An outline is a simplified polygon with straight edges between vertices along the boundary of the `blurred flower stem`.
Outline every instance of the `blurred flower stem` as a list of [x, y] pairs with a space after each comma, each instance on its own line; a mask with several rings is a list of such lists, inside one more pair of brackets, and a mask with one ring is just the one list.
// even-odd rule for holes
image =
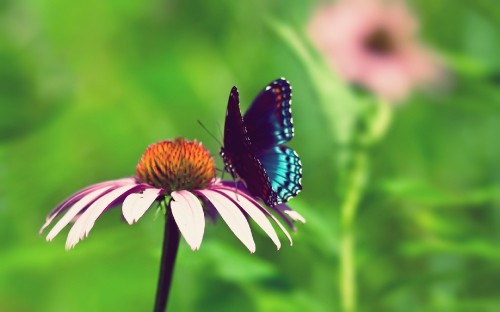
[[360, 152], [354, 155], [352, 169], [347, 178], [347, 192], [340, 207], [341, 220], [340, 247], [340, 292], [342, 311], [349, 312], [355, 311], [356, 307], [356, 291], [355, 248], [355, 216], [366, 182], [368, 168], [367, 163], [367, 157], [366, 153]]
[[161, 203], [162, 209], [165, 213], [165, 225], [163, 243], [160, 270], [157, 289], [154, 311], [157, 312], [162, 312], [166, 311], [168, 301], [175, 262], [179, 244], [180, 238], [179, 230], [175, 222], [171, 211], [166, 209], [166, 204], [164, 199]]
[[335, 191], [337, 195], [334, 209], [340, 213], [340, 265], [339, 269], [340, 275], [339, 290], [341, 310], [345, 312], [352, 312], [356, 310], [357, 303], [356, 294], [356, 250], [355, 245], [356, 223], [356, 214], [364, 192], [369, 173], [369, 157], [370, 147], [382, 138], [390, 124], [392, 113], [392, 108], [388, 103], [375, 100], [370, 96], [356, 94], [345, 82], [341, 80], [321, 61], [313, 55], [303, 39], [291, 27], [268, 18], [269, 25], [290, 48], [304, 65], [314, 89], [331, 134], [336, 146], [333, 157], [336, 161], [336, 173]]
[[339, 176], [340, 194], [340, 279], [339, 285], [342, 311], [347, 312], [351, 312], [356, 311], [357, 294], [356, 285], [356, 261], [355, 257], [356, 235], [356, 214], [362, 198], [366, 186], [370, 171], [369, 167], [370, 163], [370, 147], [382, 138], [390, 124], [392, 109], [389, 104], [382, 102], [377, 102], [373, 101], [368, 103], [363, 108], [359, 121], [361, 126], [357, 129], [352, 150], [349, 154], [348, 166], [342, 168]]

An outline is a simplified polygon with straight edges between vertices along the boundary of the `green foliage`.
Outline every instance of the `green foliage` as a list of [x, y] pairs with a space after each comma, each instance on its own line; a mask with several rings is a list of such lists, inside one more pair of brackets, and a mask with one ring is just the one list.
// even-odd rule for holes
[[244, 110], [264, 84], [283, 75], [293, 84], [295, 137], [291, 144], [303, 158], [303, 192], [289, 203], [309, 221], [293, 235], [294, 247], [288, 246], [284, 236], [280, 252], [252, 223], [258, 252], [251, 256], [222, 221], [208, 226], [201, 249], [194, 253], [181, 241], [170, 304], [171, 311], [336, 311], [340, 309], [341, 199], [349, 189], [348, 171], [355, 166], [356, 148], [363, 145], [363, 190], [354, 211], [357, 305], [360, 311], [499, 311], [500, 251], [500, 79], [500, 10], [495, 1], [414, 1], [424, 39], [440, 52], [449, 66], [452, 83], [448, 90], [432, 96], [415, 95], [407, 104], [389, 109], [350, 89], [327, 70], [307, 41], [304, 30], [315, 3], [302, 1], [203, 2], [171, 1], [5, 1], [0, 7], [0, 311], [150, 311], [153, 305], [159, 262], [163, 222], [154, 219], [154, 208], [134, 227], [122, 222], [117, 209], [99, 219], [89, 237], [72, 250], [64, 252], [64, 232], [50, 244], [37, 234], [48, 212], [69, 194], [91, 183], [132, 175], [140, 155], [150, 143], [179, 136], [201, 140], [215, 156], [220, 146], [195, 122], [199, 119], [216, 134], [223, 121], [230, 87], [238, 85]]

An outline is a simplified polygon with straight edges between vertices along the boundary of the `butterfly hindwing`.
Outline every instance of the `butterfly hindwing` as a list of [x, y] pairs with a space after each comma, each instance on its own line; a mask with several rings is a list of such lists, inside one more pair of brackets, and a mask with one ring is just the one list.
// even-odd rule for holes
[[257, 154], [257, 157], [261, 162], [264, 167], [266, 172], [270, 179], [273, 191], [275, 191], [280, 202], [285, 202], [292, 197], [296, 196], [301, 190], [302, 167], [300, 159], [296, 152], [292, 149], [286, 146], [281, 145], [261, 152]]
[[261, 150], [270, 148], [274, 146], [283, 144], [291, 140], [294, 134], [293, 121], [291, 111], [291, 86], [287, 80], [280, 78], [269, 83], [257, 96], [243, 117], [250, 141], [254, 150]]

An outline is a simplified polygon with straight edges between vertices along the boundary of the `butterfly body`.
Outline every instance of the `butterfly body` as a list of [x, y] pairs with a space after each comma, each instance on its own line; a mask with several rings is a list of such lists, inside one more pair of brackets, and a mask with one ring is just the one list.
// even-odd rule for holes
[[250, 193], [262, 199], [267, 205], [271, 207], [284, 202], [297, 194], [302, 189], [301, 182], [302, 173], [300, 159], [294, 150], [281, 144], [290, 141], [294, 133], [291, 112], [291, 87], [285, 79], [277, 79], [269, 84], [265, 89], [260, 92], [243, 117], [241, 113], [239, 103], [239, 95], [236, 87], [232, 88], [229, 98], [224, 129], [224, 146], [220, 151], [225, 164], [225, 168], [234, 178], [239, 177], [244, 181]]

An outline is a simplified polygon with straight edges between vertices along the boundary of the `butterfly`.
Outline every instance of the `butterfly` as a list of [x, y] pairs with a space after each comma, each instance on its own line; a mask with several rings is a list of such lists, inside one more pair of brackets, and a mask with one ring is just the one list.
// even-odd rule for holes
[[294, 134], [293, 121], [291, 113], [291, 86], [287, 80], [280, 78], [269, 83], [257, 96], [244, 115], [242, 116], [239, 103], [239, 94], [237, 88], [233, 87], [230, 93], [228, 103], [225, 120], [223, 146], [220, 152], [227, 170], [235, 180], [237, 176], [244, 181], [249, 192], [253, 195], [260, 198], [270, 207], [283, 203], [295, 196], [301, 191], [302, 166], [299, 156], [292, 148], [282, 145], [292, 139]]

